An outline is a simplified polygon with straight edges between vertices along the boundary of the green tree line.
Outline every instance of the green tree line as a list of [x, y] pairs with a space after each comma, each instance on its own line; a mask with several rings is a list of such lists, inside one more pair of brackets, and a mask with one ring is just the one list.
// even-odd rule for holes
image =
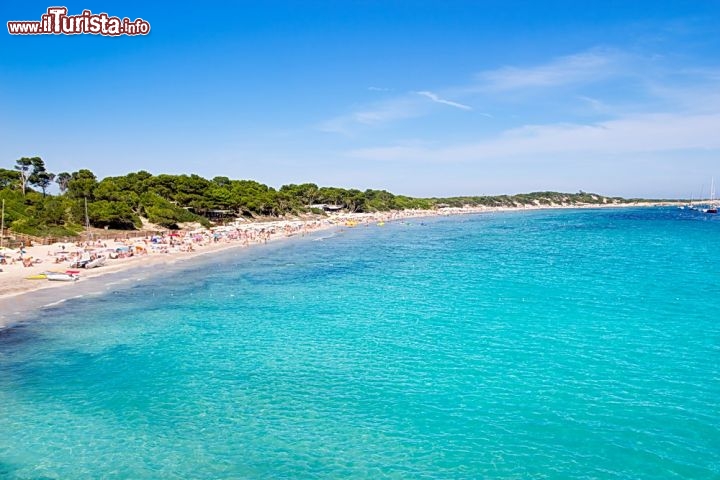
[[[210, 180], [197, 175], [153, 175], [145, 171], [134, 172], [127, 175], [98, 179], [92, 171], [84, 169], [73, 172], [50, 173], [40, 157], [24, 157], [17, 160], [11, 169], [0, 168], [0, 199], [5, 199], [5, 224], [16, 232], [44, 236], [76, 235], [83, 230], [87, 220], [92, 227], [133, 230], [141, 227], [143, 219], [166, 228], [176, 228], [182, 222], [197, 222], [207, 226], [220, 212], [223, 216], [274, 217], [323, 212], [313, 205], [332, 205], [350, 212], [369, 212], [471, 205], [512, 206], [519, 204], [581, 203], [605, 203], [605, 197], [587, 193], [569, 194], [542, 192], [511, 196], [491, 196], [436, 198], [416, 198], [393, 194], [384, 190], [364, 190], [317, 186], [313, 183], [285, 185], [277, 189], [252, 180], [235, 180], [221, 175]], [[52, 196], [46, 192], [54, 182], [60, 193]]]

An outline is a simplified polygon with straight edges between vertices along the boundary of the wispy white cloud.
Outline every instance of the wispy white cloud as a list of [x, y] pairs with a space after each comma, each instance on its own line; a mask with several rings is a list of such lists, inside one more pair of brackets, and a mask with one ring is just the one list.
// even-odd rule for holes
[[589, 107], [593, 112], [600, 113], [609, 113], [613, 110], [604, 102], [596, 98], [584, 95], [578, 95], [576, 98], [581, 101], [582, 105]]
[[432, 92], [428, 91], [417, 91], [416, 94], [424, 97], [428, 98], [434, 102], [446, 105], [465, 110], [473, 110], [470, 106], [456, 102], [441, 98], [436, 94]]
[[553, 87], [571, 84], [597, 81], [620, 73], [625, 67], [628, 55], [620, 52], [607, 50], [592, 50], [586, 52], [560, 57], [543, 64], [527, 67], [506, 66], [498, 69], [481, 72], [476, 75], [478, 82], [470, 90], [483, 91], [505, 91], [532, 88]]
[[437, 148], [398, 145], [387, 147], [359, 149], [348, 152], [350, 156], [368, 160], [443, 163], [483, 161], [522, 156], [532, 156], [540, 160], [557, 155], [577, 154], [576, 161], [581, 161], [585, 156], [610, 155], [631, 155], [637, 153], [689, 150], [720, 150], [720, 137], [715, 134], [720, 128], [720, 114], [646, 114], [591, 124], [569, 124], [535, 125], [506, 130], [498, 136], [484, 141]]
[[333, 118], [320, 124], [317, 128], [321, 131], [333, 133], [351, 134], [355, 128], [360, 127], [376, 126], [394, 121], [416, 117], [422, 114], [424, 109], [420, 103], [412, 98], [412, 97], [405, 96], [371, 104], [360, 108], [353, 112]]
[[[440, 104], [488, 117], [494, 117], [488, 113], [476, 111], [471, 105], [488, 105], [505, 122], [514, 122], [517, 129], [547, 128], [543, 138], [558, 130], [558, 119], [566, 118], [566, 125], [577, 125], [572, 129], [575, 136], [586, 128], [576, 126], [590, 118], [595, 120], [592, 128], [608, 128], [644, 114], [650, 117], [666, 115], [670, 118], [691, 118], [720, 112], [720, 67], [705, 65], [701, 68], [690, 65], [678, 65], [663, 57], [651, 54], [645, 55], [607, 48], [596, 48], [571, 55], [562, 56], [532, 66], [508, 66], [481, 72], [464, 84], [449, 85], [439, 90], [416, 90], [359, 107], [350, 113], [326, 121], [318, 128], [328, 132], [354, 133], [359, 128], [384, 125], [412, 118], [428, 116], [437, 111], [430, 105]], [[534, 127], [522, 126], [522, 119], [525, 115], [532, 116], [538, 125]], [[553, 124], [542, 125], [540, 120], [546, 111], [552, 118]], [[505, 132], [495, 137], [496, 147], [501, 144]], [[467, 132], [469, 138], [477, 136], [472, 132]], [[380, 87], [370, 87], [380, 92]], [[664, 126], [657, 125], [661, 132]], [[618, 123], [596, 123], [602, 121]]]
[[[501, 91], [516, 91], [529, 88], [558, 86], [595, 80], [619, 73], [625, 55], [619, 52], [595, 49], [590, 51], [558, 58], [543, 65], [531, 67], [506, 67], [479, 73], [474, 82], [461, 86], [449, 86], [440, 93], [427, 90], [420, 90], [398, 95], [394, 98], [360, 107], [350, 113], [333, 118], [322, 123], [318, 128], [322, 131], [350, 134], [357, 127], [377, 126], [388, 123], [430, 114], [433, 110], [423, 106], [418, 97], [422, 97], [436, 103], [467, 111], [474, 111], [473, 107], [466, 103], [445, 98], [449, 95], [461, 98], [473, 98], [478, 95], [495, 94]], [[391, 92], [390, 88], [371, 86], [367, 90], [377, 92]], [[475, 112], [477, 116], [494, 117], [487, 112]]]
[[686, 111], [713, 112], [720, 111], [720, 78], [714, 80], [709, 77], [698, 77], [691, 82], [684, 81], [679, 84], [669, 84], [653, 80], [647, 82], [646, 89], [648, 94], [665, 103], [667, 107]]
[[[317, 127], [320, 131], [335, 133], [351, 134], [356, 128], [378, 126], [401, 120], [424, 116], [432, 112], [429, 102], [421, 100], [420, 97], [430, 99], [433, 103], [437, 103], [468, 111], [474, 110], [470, 106], [445, 99], [430, 91], [411, 92], [382, 101], [363, 106], [350, 113], [338, 116], [324, 122]], [[489, 113], [477, 112], [481, 116], [493, 117]]]

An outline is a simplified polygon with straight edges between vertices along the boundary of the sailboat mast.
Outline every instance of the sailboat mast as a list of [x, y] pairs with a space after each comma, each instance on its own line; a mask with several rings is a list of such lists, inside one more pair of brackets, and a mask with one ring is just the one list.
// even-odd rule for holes
[[714, 177], [712, 177], [711, 180], [710, 198], [710, 202], [712, 202], [714, 201], [715, 193], [714, 181]]

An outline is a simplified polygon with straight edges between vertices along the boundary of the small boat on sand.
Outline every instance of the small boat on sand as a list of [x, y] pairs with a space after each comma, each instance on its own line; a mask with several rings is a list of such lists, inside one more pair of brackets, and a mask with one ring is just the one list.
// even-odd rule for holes
[[106, 257], [101, 255], [96, 257], [87, 255], [89, 256], [84, 256], [72, 264], [71, 263], [71, 268], [83, 268], [87, 269], [99, 267], [104, 265], [106, 261]]
[[96, 268], [104, 265], [106, 261], [106, 257], [102, 256], [98, 256], [97, 258], [88, 262], [84, 265], [84, 268], [88, 269], [92, 268]]
[[45, 275], [48, 281], [64, 281], [66, 282], [71, 281], [75, 281], [79, 280], [79, 276], [75, 274], [71, 274], [62, 272], [46, 272]]

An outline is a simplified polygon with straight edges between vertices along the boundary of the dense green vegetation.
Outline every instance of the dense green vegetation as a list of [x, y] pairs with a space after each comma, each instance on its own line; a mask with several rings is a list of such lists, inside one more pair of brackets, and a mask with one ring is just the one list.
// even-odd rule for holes
[[[233, 180], [226, 177], [216, 177], [210, 180], [196, 175], [153, 175], [145, 171], [99, 180], [90, 170], [82, 169], [75, 172], [50, 173], [40, 157], [24, 157], [16, 161], [13, 169], [0, 168], [0, 198], [5, 200], [5, 223], [15, 232], [41, 236], [60, 236], [75, 235], [84, 229], [86, 217], [92, 227], [132, 230], [141, 227], [143, 218], [153, 224], [175, 229], [182, 222], [196, 222], [208, 226], [212, 220], [238, 216], [252, 217], [294, 215], [323, 212], [317, 205], [332, 205], [350, 212], [366, 212], [439, 207], [458, 207], [467, 205], [512, 206], [527, 204], [547, 205], [555, 204], [602, 203], [615, 200], [588, 193], [566, 194], [554, 192], [539, 192], [517, 195], [440, 198], [422, 199], [393, 194], [383, 190], [361, 190], [318, 186], [311, 183], [285, 185], [278, 189], [250, 180]], [[60, 193], [52, 196], [46, 192], [54, 181]]]
[[601, 195], [583, 192], [575, 193], [563, 193], [546, 191], [512, 195], [486, 196], [467, 196], [447, 198], [437, 198], [429, 199], [436, 205], [446, 205], [452, 207], [461, 207], [466, 205], [477, 206], [502, 207], [510, 207], [528, 205], [546, 206], [557, 205], [597, 204], [626, 202], [626, 200], [620, 197], [605, 197]]

